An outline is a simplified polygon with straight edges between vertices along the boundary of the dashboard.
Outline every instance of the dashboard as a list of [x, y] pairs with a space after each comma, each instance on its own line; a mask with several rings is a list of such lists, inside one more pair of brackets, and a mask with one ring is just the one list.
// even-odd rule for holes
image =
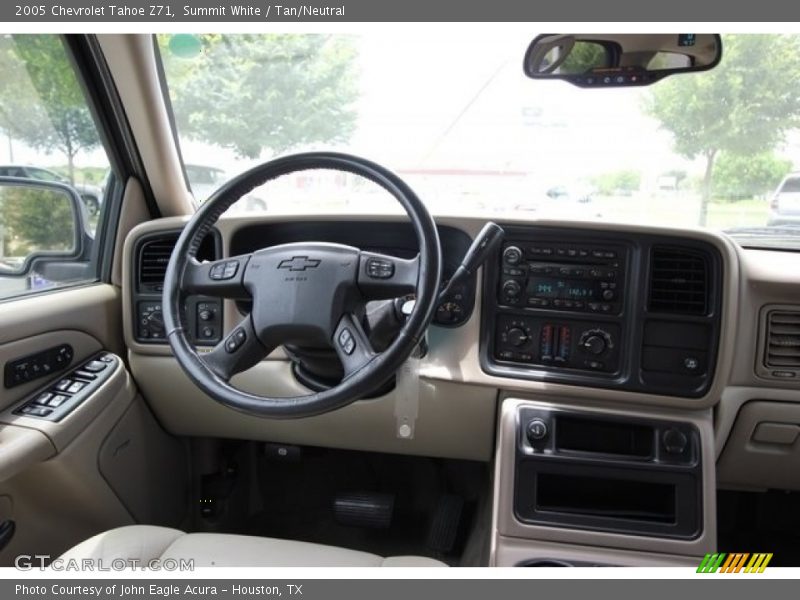
[[[417, 426], [413, 439], [399, 439], [395, 426], [396, 390], [322, 416], [296, 421], [267, 421], [230, 411], [201, 394], [184, 375], [158, 331], [158, 314], [139, 312], [160, 305], [159, 271], [165, 269], [172, 243], [187, 219], [172, 217], [142, 223], [127, 236], [122, 264], [124, 331], [129, 365], [145, 397], [168, 430], [179, 435], [203, 435], [487, 461], [494, 457], [499, 407], [509, 397], [677, 418], [706, 416], [713, 421], [713, 452], [722, 456], [731, 431], [740, 436], [736, 418], [743, 406], [766, 400], [786, 410], [800, 391], [800, 369], [787, 367], [770, 337], [792, 315], [799, 315], [800, 279], [791, 253], [744, 250], [714, 232], [590, 222], [498, 220], [507, 233], [500, 249], [453, 299], [458, 307], [441, 306], [428, 333], [428, 352], [417, 364], [419, 381]], [[216, 259], [272, 244], [305, 239], [338, 242], [406, 257], [417, 250], [414, 238], [401, 216], [316, 214], [221, 218], [203, 251]], [[308, 390], [293, 373], [291, 355], [281, 348], [233, 382], [244, 390], [281, 397], [308, 394]], [[485, 223], [485, 217], [438, 216], [446, 278]], [[191, 297], [197, 346], [214, 342], [200, 339], [208, 325], [214, 335], [224, 335], [239, 323], [242, 307], [234, 302]], [[730, 482], [779, 477], [762, 469], [729, 469], [721, 474]], [[146, 338], [141, 335], [145, 318], [150, 329]], [[744, 440], [739, 449], [753, 447]], [[756, 428], [760, 413], [752, 415]]]

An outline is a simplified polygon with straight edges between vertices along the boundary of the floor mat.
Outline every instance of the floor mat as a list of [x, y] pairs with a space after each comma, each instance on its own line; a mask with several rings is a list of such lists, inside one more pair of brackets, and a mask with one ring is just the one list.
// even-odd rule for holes
[[771, 491], [764, 493], [721, 491], [718, 494], [718, 511], [719, 519], [718, 550], [723, 552], [774, 553], [769, 566], [800, 567], [800, 504], [800, 495], [796, 492]]
[[[258, 481], [264, 508], [241, 524], [241, 533], [298, 540], [344, 547], [386, 556], [409, 555], [429, 556], [453, 564], [458, 561], [459, 546], [452, 555], [443, 555], [426, 546], [430, 524], [442, 494], [457, 494], [464, 498], [466, 508], [475, 506], [481, 493], [488, 489], [487, 467], [480, 463], [310, 448], [305, 449], [302, 460], [295, 462], [260, 459], [258, 463]], [[347, 526], [337, 523], [334, 515], [333, 502], [337, 492], [382, 492], [396, 495], [392, 523], [388, 529], [373, 529]], [[474, 516], [466, 509], [462, 528], [465, 535]]]

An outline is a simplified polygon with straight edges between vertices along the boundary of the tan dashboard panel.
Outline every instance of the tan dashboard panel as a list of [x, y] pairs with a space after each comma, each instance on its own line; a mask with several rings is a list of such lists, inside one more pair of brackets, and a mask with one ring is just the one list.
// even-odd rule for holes
[[23, 296], [4, 303], [0, 315], [0, 345], [45, 333], [63, 330], [67, 324], [70, 330], [80, 331], [96, 339], [106, 349], [119, 354], [123, 348], [120, 318], [120, 288], [107, 284], [98, 283], [73, 288], [46, 291], [28, 296]]
[[722, 487], [765, 489], [771, 488], [800, 490], [800, 403], [771, 402], [755, 400], [745, 404], [739, 412], [718, 463], [718, 479]]
[[[738, 321], [739, 283], [738, 253], [734, 243], [724, 236], [702, 229], [680, 229], [596, 222], [530, 221], [508, 218], [497, 218], [504, 224], [522, 226], [526, 225], [580, 230], [676, 236], [710, 243], [721, 253], [723, 270], [723, 311], [714, 383], [702, 398], [688, 398], [559, 384], [546, 381], [533, 381], [489, 375], [481, 369], [479, 355], [481, 298], [479, 281], [473, 316], [463, 326], [454, 329], [430, 328], [430, 336], [436, 340], [436, 346], [420, 364], [423, 377], [448, 382], [458, 382], [514, 391], [572, 396], [577, 392], [591, 401], [639, 405], [668, 406], [694, 409], [710, 407], [718, 402], [728, 381], [735, 350]], [[148, 222], [135, 228], [126, 241], [123, 265], [126, 290], [123, 296], [125, 342], [135, 354], [167, 356], [171, 354], [168, 345], [142, 344], [135, 341], [132, 329], [133, 323], [130, 286], [133, 248], [138, 237], [155, 232], [183, 228], [187, 217], [173, 217]], [[303, 215], [272, 214], [260, 216], [224, 218], [216, 224], [222, 238], [223, 252], [227, 255], [231, 237], [239, 228], [256, 223], [271, 223], [313, 221], [402, 221], [402, 215], [334, 215], [312, 214]], [[474, 238], [486, 222], [486, 217], [436, 217], [437, 224], [451, 226]], [[230, 331], [239, 319], [234, 303], [225, 301], [225, 330]], [[279, 350], [269, 358], [284, 359], [285, 355]]]
[[[277, 420], [253, 417], [223, 406], [205, 395], [184, 375], [174, 358], [138, 355], [131, 352], [129, 359], [131, 368], [140, 388], [162, 424], [170, 432], [178, 435], [222, 437], [339, 448], [489, 461], [493, 450], [496, 393], [494, 389], [453, 382], [420, 380], [419, 412], [413, 440], [402, 439], [396, 434], [395, 401], [394, 392], [380, 398], [360, 401], [325, 415], [301, 419]], [[235, 378], [234, 384], [249, 392], [282, 397], [303, 395], [309, 392], [297, 383], [287, 361], [264, 361], [257, 366]]]

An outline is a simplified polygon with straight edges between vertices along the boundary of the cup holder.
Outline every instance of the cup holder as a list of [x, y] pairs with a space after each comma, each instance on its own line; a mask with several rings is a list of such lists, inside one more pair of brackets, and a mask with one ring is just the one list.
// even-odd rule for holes
[[574, 564], [566, 561], [554, 559], [537, 559], [522, 563], [517, 566], [526, 567], [571, 567], [575, 566]]

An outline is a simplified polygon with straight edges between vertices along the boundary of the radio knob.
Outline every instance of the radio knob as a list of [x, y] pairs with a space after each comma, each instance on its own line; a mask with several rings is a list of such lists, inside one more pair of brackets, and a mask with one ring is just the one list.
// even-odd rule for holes
[[607, 346], [606, 339], [601, 335], [595, 334], [591, 334], [584, 339], [582, 344], [584, 349], [589, 353], [595, 355], [600, 355], [606, 350]]
[[615, 295], [613, 291], [609, 289], [607, 289], [602, 292], [602, 297], [603, 299], [608, 301], [613, 299]]
[[520, 347], [526, 344], [529, 339], [529, 335], [521, 328], [517, 327], [513, 327], [507, 332], [506, 336], [507, 342], [511, 345], [515, 347]]
[[503, 255], [503, 259], [506, 264], [514, 266], [519, 264], [522, 259], [522, 251], [518, 247], [514, 246], [509, 246], [504, 250]]
[[516, 299], [520, 295], [521, 291], [521, 286], [517, 281], [513, 280], [508, 280], [503, 284], [502, 289], [504, 296], [509, 299]]

